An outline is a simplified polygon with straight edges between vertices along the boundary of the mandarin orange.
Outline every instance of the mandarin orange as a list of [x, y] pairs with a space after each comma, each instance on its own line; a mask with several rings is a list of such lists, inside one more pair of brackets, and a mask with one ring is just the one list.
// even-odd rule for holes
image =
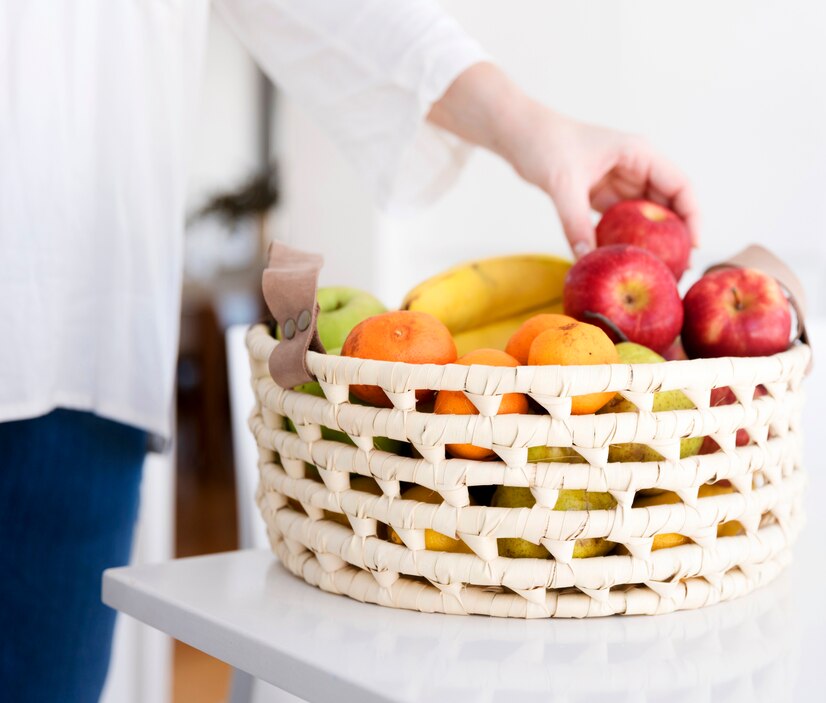
[[[606, 333], [594, 325], [573, 320], [558, 327], [548, 329], [537, 336], [530, 347], [528, 361], [529, 365], [590, 365], [619, 363], [619, 355], [613, 343]], [[572, 414], [577, 415], [594, 413], [610, 401], [617, 394], [613, 391], [586, 394], [572, 397]]]
[[[455, 361], [457, 356], [456, 346], [449, 330], [439, 319], [427, 313], [415, 311], [393, 311], [367, 318], [354, 327], [347, 337], [341, 350], [341, 355], [365, 359], [402, 362], [413, 364], [446, 364]], [[392, 403], [380, 387], [367, 385], [352, 385], [350, 389], [353, 395], [370, 404], [381, 407], [392, 407]], [[417, 401], [426, 400], [432, 397], [433, 391], [421, 389], [416, 391]]]
[[546, 330], [559, 327], [577, 320], [566, 315], [553, 313], [544, 313], [533, 316], [524, 322], [509, 339], [505, 351], [516, 359], [522, 365], [528, 364], [530, 347], [536, 337]]
[[[478, 410], [463, 392], [444, 390], [437, 393], [434, 410], [438, 414], [479, 414]], [[519, 363], [515, 358], [503, 351], [494, 349], [478, 349], [462, 356], [455, 363], [465, 365], [479, 365], [517, 367]], [[469, 444], [447, 444], [446, 449], [452, 456], [463, 458], [481, 460], [494, 456], [494, 452], [489, 449]], [[502, 398], [497, 414], [523, 414], [528, 412], [528, 402], [525, 394], [515, 393], [505, 393]]]

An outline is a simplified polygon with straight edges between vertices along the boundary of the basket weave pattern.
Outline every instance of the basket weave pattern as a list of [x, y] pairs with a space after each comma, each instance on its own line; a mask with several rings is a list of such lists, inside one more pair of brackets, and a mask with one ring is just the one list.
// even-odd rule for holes
[[[384, 605], [424, 611], [520, 617], [581, 617], [617, 614], [651, 614], [698, 607], [742, 595], [773, 578], [789, 561], [790, 545], [799, 530], [804, 479], [800, 463], [800, 383], [809, 360], [809, 348], [801, 344], [773, 357], [699, 360], [634, 365], [507, 367], [412, 365], [307, 353], [307, 366], [320, 382], [325, 398], [280, 388], [269, 375], [268, 360], [277, 342], [259, 324], [247, 336], [257, 406], [249, 422], [259, 447], [259, 504], [274, 551], [289, 570], [325, 590]], [[415, 390], [462, 390], [479, 410], [479, 415], [438, 415], [416, 411]], [[532, 509], [473, 506], [468, 488], [499, 485], [529, 487], [537, 503]], [[571, 416], [570, 396], [616, 390], [640, 411]], [[553, 511], [561, 488], [612, 493], [618, 506], [607, 510]], [[629, 442], [647, 444], [665, 458], [659, 462], [608, 462], [608, 445]], [[518, 537], [548, 548], [550, 559], [499, 557], [497, 539]], [[549, 412], [542, 415], [495, 415], [503, 393], [525, 393]], [[587, 463], [527, 463], [529, 446], [572, 447]], [[348, 403], [351, 384], [379, 385], [394, 404], [391, 410]], [[575, 541], [581, 538], [604, 538], [619, 545], [610, 556], [572, 559]], [[652, 412], [654, 392], [682, 389], [697, 409]], [[426, 529], [464, 540], [473, 554], [425, 550]], [[722, 448], [714, 453], [680, 459], [680, 438], [710, 435]], [[468, 443], [494, 450], [498, 460], [477, 461], [447, 457], [444, 445]], [[682, 502], [633, 509], [634, 496], [644, 488], [674, 491]], [[402, 482], [426, 486], [443, 497], [440, 505], [401, 499]], [[415, 450], [412, 458], [373, 448], [375, 436], [409, 443]], [[684, 534], [692, 543], [651, 551], [655, 534]], [[379, 496], [349, 488], [352, 473], [373, 478], [382, 490]], [[729, 386], [739, 401], [710, 408], [711, 388]], [[736, 491], [697, 498], [701, 485], [726, 479]], [[717, 537], [718, 525], [736, 519], [743, 527], [740, 535]], [[322, 426], [347, 433], [355, 444], [322, 439]], [[382, 526], [392, 526], [404, 545], [385, 540]], [[743, 427], [751, 437], [748, 445], [736, 447], [736, 432]], [[328, 519], [329, 512], [345, 515], [349, 526]], [[753, 400], [758, 384], [768, 393]]]

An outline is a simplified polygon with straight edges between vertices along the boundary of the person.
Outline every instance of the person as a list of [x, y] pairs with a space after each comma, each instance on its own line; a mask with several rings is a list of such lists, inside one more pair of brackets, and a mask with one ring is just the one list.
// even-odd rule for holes
[[[128, 562], [143, 461], [149, 437], [169, 438], [179, 314], [188, 134], [193, 123], [209, 6], [207, 0], [141, 0], [132, 3], [29, 0], [4, 3], [0, 12], [0, 44], [3, 48], [0, 123], [0, 484], [0, 689], [17, 701], [92, 701], [98, 699], [106, 677], [114, 614], [100, 603], [101, 570]], [[490, 149], [508, 161], [524, 180], [544, 190], [553, 200], [574, 254], [580, 256], [595, 245], [590, 213], [623, 198], [643, 196], [674, 207], [697, 235], [697, 206], [684, 174], [639, 138], [572, 120], [528, 97], [437, 4], [424, 0], [216, 0], [215, 6], [277, 84], [303, 104], [332, 137], [389, 212], [423, 206], [447, 189], [471, 144]]]

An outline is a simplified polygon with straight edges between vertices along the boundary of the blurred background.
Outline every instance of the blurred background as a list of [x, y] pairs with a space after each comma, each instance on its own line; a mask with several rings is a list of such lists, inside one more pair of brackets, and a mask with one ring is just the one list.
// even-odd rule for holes
[[[325, 135], [263, 75], [224, 24], [213, 13], [201, 99], [200, 116], [192, 148], [187, 253], [178, 380], [178, 423], [175, 456], [149, 460], [136, 558], [150, 560], [228, 550], [238, 547], [224, 334], [230, 325], [255, 321], [263, 315], [259, 290], [264, 250], [272, 237], [325, 254], [321, 285], [344, 284], [370, 290], [393, 308], [412, 285], [455, 262], [489, 255], [530, 251], [569, 253], [552, 205], [545, 195], [521, 182], [507, 165], [488, 153], [476, 152], [457, 185], [430, 209], [407, 219], [391, 219], [375, 209], [369, 193]], [[554, 108], [581, 119], [644, 135], [691, 176], [703, 212], [702, 249], [695, 254], [695, 271], [756, 241], [772, 248], [798, 272], [808, 292], [810, 316], [826, 314], [826, 210], [826, 89], [826, 4], [804, 0], [665, 3], [649, 0], [545, 1], [443, 0], [442, 4], [524, 88]], [[171, 689], [174, 701], [225, 701], [231, 681], [228, 667], [196, 651], [124, 620], [119, 625], [116, 661], [106, 694], [111, 702], [162, 701]]]

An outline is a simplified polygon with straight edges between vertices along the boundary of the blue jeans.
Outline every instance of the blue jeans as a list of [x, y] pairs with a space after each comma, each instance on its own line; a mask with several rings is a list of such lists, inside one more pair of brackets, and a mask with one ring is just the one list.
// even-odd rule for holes
[[60, 409], [38, 418], [0, 424], [0, 698], [15, 703], [93, 703], [99, 699], [108, 668], [115, 613], [100, 602], [102, 570], [128, 562], [139, 499], [139, 489], [146, 446], [146, 432], [87, 413]]

